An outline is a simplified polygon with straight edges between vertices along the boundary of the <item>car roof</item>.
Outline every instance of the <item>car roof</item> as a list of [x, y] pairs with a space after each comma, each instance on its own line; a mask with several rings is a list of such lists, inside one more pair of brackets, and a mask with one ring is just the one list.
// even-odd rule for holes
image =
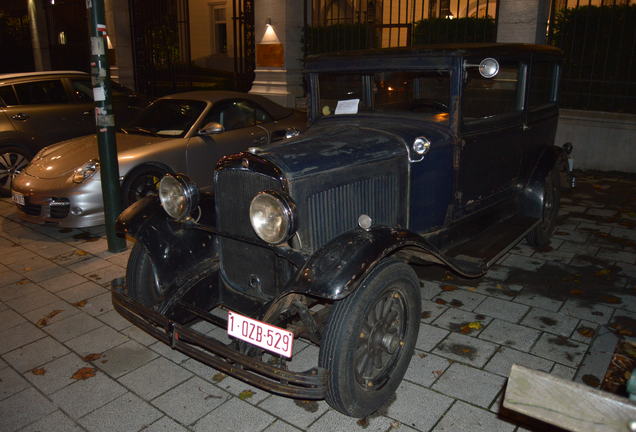
[[264, 108], [276, 120], [284, 118], [291, 114], [293, 110], [282, 106], [263, 96], [248, 93], [232, 91], [202, 90], [191, 91], [171, 94], [158, 99], [190, 99], [204, 101], [213, 104], [217, 103], [222, 100], [229, 99], [243, 99], [252, 101]]
[[[493, 57], [504, 56], [513, 56], [522, 53], [539, 53], [559, 58], [563, 54], [560, 49], [545, 45], [514, 43], [463, 43], [459, 44], [434, 44], [409, 47], [371, 49], [355, 51], [344, 51], [320, 54], [309, 56], [306, 60], [306, 71], [319, 70], [332, 63], [339, 66], [344, 60], [367, 67], [377, 61], [379, 65], [386, 65], [387, 57], [416, 60], [421, 59], [425, 64], [426, 58], [435, 59], [475, 56]], [[355, 58], [355, 62], [351, 62], [351, 58]], [[349, 69], [356, 66], [351, 65]]]
[[0, 81], [8, 80], [12, 79], [33, 77], [55, 75], [88, 75], [86, 72], [69, 70], [60, 70], [58, 71], [46, 71], [30, 72], [16, 73], [0, 74]]

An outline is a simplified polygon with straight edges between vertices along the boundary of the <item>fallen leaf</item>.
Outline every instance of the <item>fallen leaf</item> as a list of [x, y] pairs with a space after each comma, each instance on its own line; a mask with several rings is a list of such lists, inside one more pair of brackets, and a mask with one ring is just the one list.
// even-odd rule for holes
[[444, 305], [448, 303], [444, 300], [440, 298], [439, 298], [435, 300], [435, 303], [442, 305]]
[[621, 302], [623, 301], [619, 298], [615, 296], [609, 295], [602, 295], [600, 298], [600, 300], [606, 303], [615, 304], [623, 303]]
[[23, 270], [26, 271], [30, 271], [33, 269], [30, 267], [24, 267]]
[[87, 300], [85, 299], [74, 303], [73, 304], [74, 306], [79, 307], [83, 307], [87, 304]]
[[439, 377], [439, 376], [443, 374], [443, 370], [436, 370], [432, 371], [432, 373], [433, 374]]
[[427, 356], [427, 354], [425, 353], [421, 353], [417, 355], [421, 358], [426, 358]]
[[554, 234], [556, 235], [569, 236], [570, 234], [566, 232], [562, 231], [556, 231]]
[[631, 330], [627, 329], [621, 329], [618, 331], [619, 335], [629, 336], [633, 336], [633, 332]]
[[28, 279], [23, 279], [19, 281], [15, 284], [20, 285], [24, 285], [30, 282], [29, 281]]
[[75, 251], [75, 254], [79, 256], [84, 256], [88, 255], [88, 252], [87, 252], [83, 250], [79, 249]]
[[472, 292], [478, 291], [477, 290], [477, 288], [475, 287], [470, 286], [466, 288], [468, 289], [468, 290]]
[[569, 292], [570, 294], [575, 295], [579, 295], [583, 294], [583, 291], [579, 289], [571, 289]]
[[87, 362], [92, 361], [94, 361], [99, 359], [103, 356], [102, 355], [101, 353], [92, 353], [83, 357], [82, 359]]
[[454, 280], [454, 278], [450, 273], [446, 272], [443, 278], [444, 281], [450, 280]]
[[458, 289], [457, 287], [450, 285], [442, 285], [441, 288], [444, 291], [453, 291]]
[[42, 376], [40, 375], [45, 375], [46, 371], [46, 369], [42, 368], [36, 368], [36, 369], [31, 370], [32, 374]]
[[606, 276], [610, 274], [611, 272], [611, 270], [607, 269], [601, 269], [594, 274], [597, 276]]
[[72, 379], [81, 380], [85, 380], [89, 378], [94, 377], [96, 374], [96, 368], [84, 367], [79, 369], [71, 376]]
[[590, 338], [594, 336], [595, 334], [595, 330], [591, 328], [587, 327], [579, 327], [577, 330], [578, 333], [585, 337]]
[[468, 323], [469, 328], [478, 330], [482, 328], [482, 324], [480, 322], [477, 321]]
[[36, 325], [40, 327], [44, 327], [44, 326], [48, 325], [48, 320], [63, 312], [63, 310], [62, 310], [57, 309], [52, 311], [36, 322]]
[[219, 372], [212, 376], [212, 381], [216, 383], [218, 383], [225, 379], [227, 376], [226, 374], [222, 373]]
[[240, 400], [246, 400], [250, 398], [255, 394], [253, 391], [249, 390], [244, 390], [238, 396]]
[[498, 289], [504, 289], [503, 285], [502, 285], [498, 283], [494, 286]]
[[363, 428], [367, 428], [369, 426], [369, 422], [368, 418], [365, 417], [365, 418], [358, 419], [356, 423], [361, 427]]

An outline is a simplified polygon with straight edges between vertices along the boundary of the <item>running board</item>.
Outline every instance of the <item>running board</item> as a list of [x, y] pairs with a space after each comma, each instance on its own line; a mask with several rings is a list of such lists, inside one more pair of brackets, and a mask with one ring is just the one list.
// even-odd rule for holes
[[539, 223], [539, 219], [517, 215], [506, 219], [484, 230], [477, 233], [468, 241], [444, 251], [445, 255], [459, 260], [482, 264], [489, 267], [496, 263], [500, 258], [525, 237], [527, 233]]

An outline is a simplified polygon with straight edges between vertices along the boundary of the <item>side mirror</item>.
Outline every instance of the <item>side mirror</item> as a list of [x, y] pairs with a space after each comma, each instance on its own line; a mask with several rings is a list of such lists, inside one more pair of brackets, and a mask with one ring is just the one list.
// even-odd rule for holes
[[198, 131], [199, 136], [200, 135], [205, 135], [216, 134], [221, 133], [225, 131], [224, 127], [219, 123], [217, 122], [210, 122], [206, 124]]
[[493, 58], [485, 58], [480, 62], [479, 67], [479, 72], [482, 77], [487, 78], [493, 78], [498, 74], [499, 70], [499, 64], [497, 60]]
[[481, 76], [487, 79], [495, 77], [499, 72], [500, 67], [499, 63], [496, 59], [492, 58], [485, 58], [478, 64], [473, 64], [465, 63], [463, 68], [472, 67], [477, 67], [479, 72]]

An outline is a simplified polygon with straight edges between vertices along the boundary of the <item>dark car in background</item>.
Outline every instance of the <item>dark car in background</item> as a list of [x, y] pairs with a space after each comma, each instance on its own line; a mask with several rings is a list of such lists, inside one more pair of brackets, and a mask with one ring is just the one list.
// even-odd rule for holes
[[[0, 74], [0, 193], [5, 195], [9, 193], [12, 178], [23, 168], [39, 150], [45, 146], [70, 138], [95, 133], [95, 124], [93, 90], [90, 77], [87, 73], [75, 71], [45, 71], [40, 72]], [[145, 105], [146, 100], [130, 90], [111, 81], [111, 90], [114, 113], [118, 125], [125, 124]]]
[[[512, 44], [477, 44], [381, 50], [310, 57], [306, 62], [311, 126], [303, 135], [278, 145], [226, 157], [218, 163], [214, 175], [214, 200], [203, 205], [203, 211], [214, 214], [203, 223], [196, 209], [200, 202], [196, 186], [183, 176], [165, 176], [159, 185], [159, 198], [147, 198], [128, 208], [119, 218], [119, 228], [137, 240], [129, 259], [126, 280], [113, 281], [113, 305], [124, 317], [162, 341], [223, 372], [279, 394], [306, 399], [325, 399], [336, 411], [362, 418], [388, 402], [400, 383], [412, 358], [420, 324], [420, 284], [411, 264], [438, 265], [463, 277], [478, 278], [524, 237], [532, 246], [546, 246], [554, 229], [559, 206], [561, 176], [568, 176], [567, 150], [553, 145], [558, 115], [558, 87], [561, 51], [547, 46]], [[314, 368], [306, 371], [290, 370], [287, 365], [298, 337], [321, 347]], [[201, 333], [188, 325], [194, 317], [224, 328], [231, 343]]]

